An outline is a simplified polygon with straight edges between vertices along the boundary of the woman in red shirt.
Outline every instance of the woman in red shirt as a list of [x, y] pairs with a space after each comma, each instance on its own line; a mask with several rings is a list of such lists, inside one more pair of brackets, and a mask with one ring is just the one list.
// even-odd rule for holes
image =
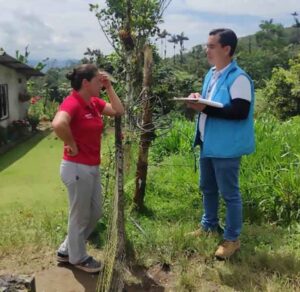
[[[99, 71], [95, 65], [91, 64], [85, 64], [79, 66], [67, 75], [73, 89], [69, 96], [64, 99], [52, 123], [53, 128], [56, 134], [64, 143], [64, 149], [63, 158], [60, 169], [61, 178], [68, 190], [69, 202], [69, 211], [68, 234], [66, 238], [59, 248], [57, 254], [57, 260], [60, 262], [69, 262], [79, 269], [92, 273], [100, 271], [102, 267], [100, 263], [86, 253], [86, 249], [85, 242], [88, 237], [95, 227], [97, 222], [101, 216], [101, 207], [102, 203], [101, 192], [100, 172], [99, 168], [100, 162], [101, 137], [103, 129], [103, 124], [102, 115], [114, 116], [124, 114], [124, 109], [122, 103], [114, 90], [109, 77], [107, 73]], [[105, 89], [109, 98], [109, 103], [99, 98], [100, 89]]]

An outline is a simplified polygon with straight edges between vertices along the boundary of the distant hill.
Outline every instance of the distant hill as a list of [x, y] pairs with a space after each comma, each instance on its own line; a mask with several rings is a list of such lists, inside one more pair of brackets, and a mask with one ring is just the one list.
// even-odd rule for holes
[[[300, 28], [294, 27], [286, 27], [284, 28], [285, 32], [285, 39], [287, 43], [300, 44]], [[239, 38], [239, 46], [241, 46], [245, 47], [249, 45], [250, 42], [253, 49], [254, 47], [254, 50], [257, 46], [255, 34], [254, 34]]]
[[[51, 68], [60, 68], [69, 67], [77, 64], [81, 61], [77, 59], [50, 59], [44, 62], [47, 64], [45, 68], [41, 71], [45, 72], [49, 70]], [[33, 67], [37, 65], [41, 60], [30, 59], [28, 62], [29, 65]]]
[[[300, 50], [300, 27], [286, 27], [284, 28], [285, 32], [285, 38], [288, 44], [289, 43], [298, 44]], [[250, 43], [253, 49], [257, 48], [255, 33], [254, 34], [242, 37], [239, 38], [238, 42], [238, 46], [246, 48], [245, 47], [249, 46]], [[187, 55], [192, 52], [197, 52], [201, 51], [204, 44], [199, 44], [192, 47], [192, 49], [188, 52], [183, 53]], [[170, 57], [171, 60], [174, 57]]]

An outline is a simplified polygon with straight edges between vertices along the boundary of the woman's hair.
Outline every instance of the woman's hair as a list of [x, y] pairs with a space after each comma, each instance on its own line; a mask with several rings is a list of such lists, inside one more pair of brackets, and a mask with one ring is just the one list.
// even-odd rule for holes
[[83, 64], [74, 68], [73, 71], [70, 72], [66, 74], [66, 78], [71, 81], [71, 85], [74, 90], [78, 90], [80, 89], [82, 85], [82, 81], [85, 79], [89, 81], [97, 74], [98, 70], [98, 68], [93, 64]]

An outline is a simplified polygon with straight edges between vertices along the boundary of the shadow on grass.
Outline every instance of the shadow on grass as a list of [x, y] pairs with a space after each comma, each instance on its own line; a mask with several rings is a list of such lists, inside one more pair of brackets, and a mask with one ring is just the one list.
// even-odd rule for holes
[[28, 138], [19, 143], [5, 153], [1, 154], [0, 159], [0, 172], [2, 171], [21, 158], [37, 144], [51, 132], [51, 130], [46, 130], [44, 131], [40, 131], [35, 134], [35, 135]]
[[219, 271], [220, 278], [223, 285], [229, 286], [238, 291], [253, 291], [258, 289], [260, 291], [270, 291], [270, 286], [278, 289], [278, 285], [285, 285], [280, 289], [287, 291], [297, 291], [292, 288], [299, 286], [300, 277], [299, 277], [300, 261], [292, 254], [288, 254], [284, 255], [276, 253], [272, 254], [260, 252], [253, 256], [251, 260], [242, 263], [238, 263], [234, 260], [229, 264], [228, 271], [226, 272]]
[[300, 260], [291, 246], [287, 249], [283, 249], [284, 245], [288, 242], [289, 238], [280, 230], [271, 232], [267, 227], [265, 230], [265, 236], [262, 237], [258, 234], [252, 234], [252, 236], [258, 235], [258, 238], [243, 238], [245, 239], [242, 243], [242, 251], [233, 256], [219, 271], [219, 274], [222, 284], [232, 287], [233, 289], [245, 291], [253, 291], [254, 288], [262, 291], [266, 291], [271, 288], [267, 285], [271, 285], [273, 289], [278, 288], [276, 285], [282, 286], [280, 288], [291, 291], [297, 291], [293, 289], [299, 285], [300, 277]]
[[144, 205], [143, 207], [139, 208], [135, 205], [132, 205], [131, 210], [131, 214], [135, 217], [139, 218], [140, 217], [147, 217], [149, 219], [155, 219], [156, 217], [156, 215], [155, 210], [154, 210], [151, 208]]
[[138, 292], [142, 291], [147, 292], [161, 292], [165, 291], [165, 288], [159, 283], [153, 279], [153, 277], [149, 275], [147, 269], [142, 266], [137, 265], [133, 265], [130, 269], [131, 274], [137, 279], [137, 283], [125, 283], [124, 292]]
[[100, 249], [105, 247], [105, 245], [107, 237], [108, 229], [107, 231], [107, 226], [101, 219], [97, 224], [95, 228], [88, 238], [88, 240], [95, 248]]

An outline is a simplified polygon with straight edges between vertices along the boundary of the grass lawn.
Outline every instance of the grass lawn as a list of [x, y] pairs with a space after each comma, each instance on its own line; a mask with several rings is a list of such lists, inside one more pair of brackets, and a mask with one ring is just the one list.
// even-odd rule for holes
[[[245, 222], [241, 238], [242, 244], [241, 252], [226, 262], [215, 261], [213, 254], [220, 238], [206, 237], [194, 239], [183, 235], [196, 228], [202, 208], [197, 183], [199, 174], [194, 172], [193, 165], [194, 158], [190, 155], [171, 154], [157, 165], [149, 165], [145, 213], [139, 214], [132, 210], [132, 196], [134, 192], [134, 175], [135, 163], [132, 161], [131, 170], [127, 171], [125, 182], [126, 205], [125, 209], [128, 250], [128, 260], [148, 268], [170, 267], [171, 273], [164, 273], [165, 281], [170, 289], [166, 291], [299, 291], [300, 283], [300, 225], [291, 226], [287, 228], [269, 224], [256, 225]], [[61, 158], [62, 144], [52, 133], [45, 135], [41, 133], [0, 157], [0, 273], [32, 273], [55, 264], [55, 249], [66, 234], [67, 220], [67, 200], [66, 191], [59, 178], [59, 166]], [[108, 152], [114, 150], [111, 146], [113, 135], [108, 135], [103, 142], [103, 183], [106, 183]], [[89, 245], [89, 254], [102, 258], [101, 250]], [[113, 185], [113, 173], [110, 180]], [[143, 232], [137, 226], [142, 228]]]
[[[0, 157], [0, 192], [1, 196], [0, 205], [0, 274], [23, 273], [32, 273], [56, 264], [55, 255], [55, 250], [66, 235], [68, 211], [68, 205], [66, 189], [61, 181], [59, 173], [60, 162], [62, 157], [62, 142], [49, 132], [39, 132], [38, 134], [12, 149]], [[94, 244], [88, 245], [89, 253], [94, 256], [101, 257], [101, 251], [96, 251]], [[104, 149], [108, 146], [105, 140], [102, 144]]]
[[28, 209], [53, 211], [58, 208], [66, 209], [67, 199], [65, 193], [64, 187], [59, 177], [59, 168], [62, 152], [62, 142], [55, 138], [55, 136], [51, 133], [46, 134], [42, 133], [38, 134], [0, 157], [0, 191], [1, 195], [0, 206], [0, 213], [11, 212], [16, 209]]

